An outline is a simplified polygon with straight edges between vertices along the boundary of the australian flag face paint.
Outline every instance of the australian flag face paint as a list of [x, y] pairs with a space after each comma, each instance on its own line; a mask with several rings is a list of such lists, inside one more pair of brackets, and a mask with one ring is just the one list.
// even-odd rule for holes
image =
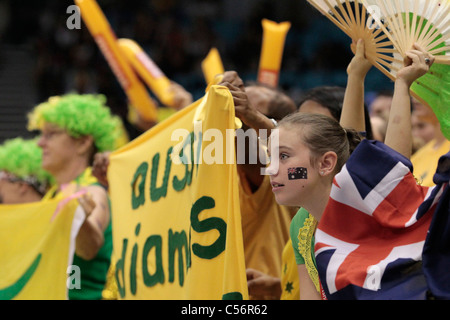
[[288, 168], [288, 179], [290, 180], [307, 179], [307, 169], [303, 167], [298, 167], [296, 168]]

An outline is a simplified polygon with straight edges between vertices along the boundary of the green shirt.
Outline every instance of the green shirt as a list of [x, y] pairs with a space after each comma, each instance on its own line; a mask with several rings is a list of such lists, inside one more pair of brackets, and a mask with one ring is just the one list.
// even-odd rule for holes
[[317, 222], [313, 216], [308, 213], [304, 208], [300, 208], [292, 220], [290, 226], [290, 235], [296, 261], [297, 265], [305, 264], [308, 273], [318, 292], [320, 291], [319, 279], [315, 260], [314, 249], [314, 233], [317, 226]]
[[81, 276], [80, 281], [81, 285], [81, 289], [69, 289], [69, 300], [98, 300], [102, 299], [102, 292], [106, 283], [106, 279], [110, 263], [112, 251], [112, 229], [111, 220], [104, 233], [104, 244], [100, 249], [96, 257], [91, 260], [85, 260], [75, 254], [73, 260], [72, 264], [78, 266], [80, 269]]

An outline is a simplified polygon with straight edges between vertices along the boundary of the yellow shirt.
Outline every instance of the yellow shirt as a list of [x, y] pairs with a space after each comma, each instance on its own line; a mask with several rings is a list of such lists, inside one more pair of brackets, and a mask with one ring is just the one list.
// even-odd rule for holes
[[278, 205], [273, 194], [269, 176], [265, 176], [263, 182], [257, 191], [252, 193], [247, 181], [243, 175], [240, 175], [239, 184], [240, 205], [242, 220], [242, 224], [245, 260], [247, 268], [252, 268], [275, 277], [280, 277], [281, 273], [281, 258], [283, 250], [289, 238], [289, 229], [291, 218], [290, 208]]
[[282, 265], [281, 284], [281, 288], [282, 292], [280, 300], [300, 300], [299, 289], [299, 281], [298, 270], [294, 254], [294, 252], [291, 240], [289, 239], [285, 246], [282, 256]]
[[433, 139], [421, 148], [415, 153], [411, 156], [411, 161], [413, 165], [413, 171], [414, 175], [422, 186], [434, 186], [433, 177], [436, 171], [439, 158], [450, 150], [450, 141], [446, 140], [436, 151], [433, 147], [437, 141]]

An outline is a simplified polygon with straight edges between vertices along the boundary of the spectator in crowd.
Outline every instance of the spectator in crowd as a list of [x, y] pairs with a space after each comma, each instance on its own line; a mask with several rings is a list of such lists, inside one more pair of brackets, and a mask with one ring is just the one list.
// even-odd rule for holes
[[46, 194], [43, 199], [63, 198], [82, 190], [86, 191], [86, 196], [80, 199], [86, 212], [86, 218], [80, 229], [76, 239], [76, 245], [73, 263], [81, 268], [81, 290], [69, 289], [69, 299], [103, 299], [102, 293], [105, 288], [112, 250], [112, 239], [110, 209], [108, 196], [106, 191], [92, 175], [91, 170], [94, 154], [98, 151], [113, 150], [118, 147], [117, 140], [121, 135], [122, 126], [119, 117], [112, 116], [103, 96], [89, 95], [68, 94], [60, 97], [53, 97], [35, 107], [29, 115], [29, 129], [39, 129], [41, 133], [38, 144], [42, 149], [42, 168], [51, 173], [55, 180], [55, 184]]
[[413, 100], [413, 107], [411, 115], [413, 142], [415, 138], [420, 141], [419, 148], [414, 150], [411, 157], [411, 161], [414, 167], [414, 175], [423, 186], [434, 186], [433, 177], [436, 170], [439, 158], [450, 150], [450, 141], [447, 140], [440, 129], [440, 124], [434, 112], [427, 106], [414, 99]]
[[43, 170], [41, 166], [42, 158], [42, 151], [37, 145], [37, 139], [25, 139], [18, 137], [4, 142], [0, 147], [0, 203], [7, 204], [14, 204], [40, 201], [50, 185], [52, 178], [49, 173]]

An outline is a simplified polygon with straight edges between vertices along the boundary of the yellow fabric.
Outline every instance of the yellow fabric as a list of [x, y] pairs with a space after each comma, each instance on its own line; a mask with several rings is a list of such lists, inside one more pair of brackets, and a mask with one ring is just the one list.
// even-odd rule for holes
[[438, 149], [433, 149], [436, 142], [435, 140], [431, 140], [431, 141], [421, 148], [415, 153], [411, 156], [411, 161], [413, 165], [413, 172], [419, 183], [424, 186], [434, 186], [433, 177], [436, 171], [439, 158], [450, 150], [450, 141], [446, 140]]
[[97, 2], [94, 0], [75, 0], [75, 4], [80, 8], [81, 16], [92, 36], [98, 45], [108, 63], [131, 103], [132, 107], [136, 109], [145, 120], [154, 121], [157, 119], [157, 108], [141, 81], [138, 77], [124, 54], [120, 48], [113, 30]]
[[115, 264], [112, 258], [111, 260], [111, 264], [109, 269], [108, 270], [105, 287], [102, 292], [102, 296], [104, 300], [117, 300], [119, 297], [118, 288], [117, 283], [115, 277]]
[[312, 256], [314, 255], [313, 251], [314, 249], [312, 246], [313, 241], [312, 241], [318, 222], [313, 216], [309, 214], [308, 218], [305, 219], [303, 227], [299, 229], [298, 240], [298, 246], [300, 254], [304, 257], [305, 266], [311, 279], [315, 286], [316, 290], [320, 293], [320, 282], [318, 272], [314, 261]]
[[130, 141], [129, 136], [125, 128], [122, 120], [119, 128], [118, 129], [120, 132], [115, 142], [114, 149], [115, 150], [123, 146], [129, 142]]
[[[113, 244], [117, 284], [121, 299], [216, 299], [239, 298], [248, 299], [240, 219], [234, 145], [234, 108], [232, 96], [227, 88], [220, 86], [212, 86], [203, 98], [178, 112], [165, 121], [160, 123], [122, 148], [111, 154], [108, 172], [109, 189], [112, 207]], [[194, 163], [180, 163], [181, 150], [184, 158], [194, 156]], [[216, 163], [209, 164], [211, 154], [216, 156]], [[220, 134], [223, 138], [223, 146], [218, 142]], [[213, 133], [219, 134], [212, 137], [207, 136]], [[231, 164], [226, 163], [231, 159]]]
[[263, 182], [256, 192], [252, 193], [244, 176], [240, 174], [240, 186], [239, 191], [242, 220], [242, 228], [244, 243], [244, 250], [246, 265], [247, 268], [252, 268], [275, 277], [279, 277], [281, 273], [281, 256], [286, 243], [289, 238], [289, 228], [291, 217], [290, 210], [286, 207], [278, 205], [273, 194], [269, 176], [265, 176]]
[[178, 111], [174, 110], [176, 109], [164, 107], [160, 107], [158, 110], [158, 122], [161, 122], [165, 120], [171, 116]]
[[282, 263], [281, 286], [282, 292], [280, 300], [299, 300], [300, 298], [299, 282], [298, 271], [291, 240], [289, 239], [284, 248], [282, 255]]
[[81, 209], [77, 210], [78, 204], [77, 199], [61, 201], [59, 200], [13, 205], [0, 205], [0, 300], [19, 299], [39, 299], [58, 300], [67, 299], [67, 292], [68, 268], [71, 264], [75, 245], [75, 237], [84, 219], [84, 214]]
[[61, 192], [58, 185], [53, 185], [47, 192], [41, 200], [49, 200], [55, 198], [61, 199], [72, 194], [77, 191], [80, 191], [80, 187], [85, 187], [97, 183], [98, 181], [92, 174], [92, 168], [88, 166], [82, 174], [73, 181], [63, 187]]

